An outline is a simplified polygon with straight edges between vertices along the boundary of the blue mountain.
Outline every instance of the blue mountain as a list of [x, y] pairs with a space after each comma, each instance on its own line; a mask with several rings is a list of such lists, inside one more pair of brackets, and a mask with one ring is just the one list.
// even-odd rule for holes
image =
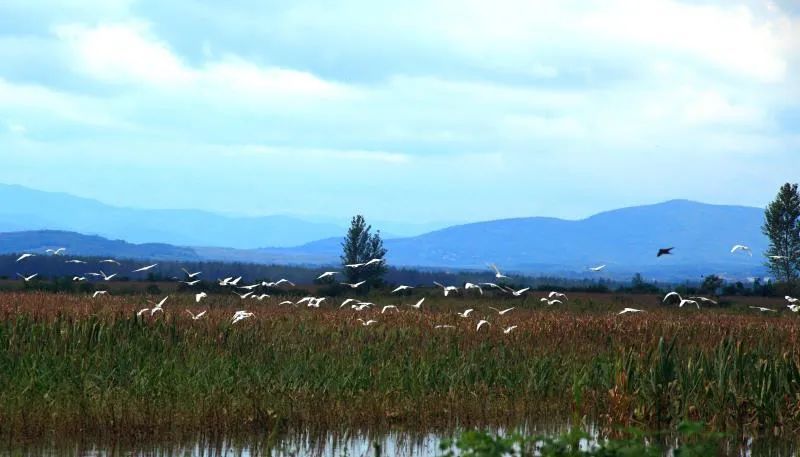
[[45, 192], [14, 185], [0, 184], [0, 232], [47, 230], [70, 231], [139, 243], [156, 242], [187, 246], [222, 246], [238, 248], [252, 248], [262, 246], [292, 246], [343, 233], [344, 228], [333, 224], [310, 222], [289, 216], [245, 217], [232, 217], [196, 210], [158, 210], [123, 208], [107, 205], [97, 201], [60, 193]]

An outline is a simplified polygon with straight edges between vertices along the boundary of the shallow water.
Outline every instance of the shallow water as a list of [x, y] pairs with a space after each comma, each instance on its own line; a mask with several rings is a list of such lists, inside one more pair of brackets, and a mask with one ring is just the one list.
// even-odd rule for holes
[[[202, 438], [186, 443], [159, 443], [137, 444], [103, 443], [64, 443], [52, 442], [5, 448], [0, 443], [0, 455], [85, 456], [99, 457], [112, 456], [136, 456], [237, 457], [245, 457], [271, 455], [281, 457], [307, 456], [318, 457], [352, 457], [393, 456], [426, 457], [441, 455], [440, 446], [441, 441], [457, 435], [456, 431], [441, 433], [415, 433], [400, 431], [379, 434], [359, 431], [351, 434], [290, 433], [272, 445], [267, 444], [266, 437], [253, 436], [249, 438], [232, 440], [213, 440]], [[799, 455], [797, 443], [773, 439], [747, 439], [740, 442], [729, 440], [724, 454], [734, 456], [758, 456], [793, 457]], [[527, 435], [554, 435], [567, 431], [568, 425], [526, 428], [522, 431]], [[504, 435], [508, 430], [494, 428], [493, 433]], [[584, 441], [583, 446], [591, 446], [595, 441]], [[589, 432], [596, 436], [590, 427]]]

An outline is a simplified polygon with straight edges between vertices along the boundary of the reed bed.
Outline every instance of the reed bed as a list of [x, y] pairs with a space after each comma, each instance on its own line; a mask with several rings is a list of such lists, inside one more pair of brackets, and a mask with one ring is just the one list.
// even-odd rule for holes
[[[800, 427], [800, 317], [791, 314], [765, 315], [715, 309], [693, 310], [649, 306], [646, 313], [617, 316], [615, 303], [543, 307], [531, 302], [501, 317], [487, 307], [491, 301], [469, 301], [476, 310], [468, 320], [454, 315], [468, 306], [463, 300], [433, 300], [420, 311], [406, 307], [397, 312], [339, 310], [333, 302], [316, 309], [278, 305], [277, 298], [260, 302], [214, 295], [198, 306], [190, 295], [172, 295], [160, 314], [137, 317], [135, 312], [157, 297], [140, 296], [89, 298], [85, 296], [36, 293], [0, 293], [0, 435], [11, 441], [37, 440], [49, 436], [87, 435], [125, 439], [180, 439], [200, 433], [232, 436], [244, 433], [280, 434], [290, 430], [400, 429], [418, 430], [545, 423], [578, 417], [611, 430], [620, 427], [670, 428], [684, 420], [705, 421], [715, 429], [757, 435], [795, 436]], [[253, 311], [256, 317], [231, 325], [231, 314], [240, 308]], [[193, 321], [184, 310], [209, 310], [205, 319]], [[492, 325], [476, 333], [476, 320], [486, 317]], [[379, 320], [364, 328], [357, 318]], [[434, 329], [437, 324], [456, 325], [455, 329]], [[502, 331], [511, 324], [519, 327], [508, 335]]]

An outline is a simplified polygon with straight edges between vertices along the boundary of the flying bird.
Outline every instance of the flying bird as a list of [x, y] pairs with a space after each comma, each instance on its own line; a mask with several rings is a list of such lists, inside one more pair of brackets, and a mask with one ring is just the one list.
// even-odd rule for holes
[[387, 305], [382, 308], [381, 314], [385, 313], [387, 310], [394, 309], [395, 311], [399, 311], [396, 305]]
[[157, 312], [163, 312], [162, 308], [166, 301], [168, 300], [169, 296], [166, 296], [152, 308], [151, 307], [150, 312], [151, 316]]
[[79, 282], [81, 281], [85, 281], [86, 279], [86, 277], [84, 276], [73, 276], [73, 281]]
[[434, 329], [451, 329], [456, 327], [452, 325], [448, 325], [440, 324], [439, 325], [435, 325]]
[[199, 280], [187, 281], [180, 281], [180, 282], [185, 284], [188, 286], [193, 286], [200, 282], [201, 280], [197, 279]]
[[771, 259], [776, 260], [785, 260], [789, 258], [786, 256], [774, 255], [770, 255], [772, 256], [767, 256]]
[[35, 254], [25, 253], [26, 254], [22, 254], [18, 259], [17, 257], [16, 262], [19, 262], [25, 259], [30, 258], [35, 256]]
[[132, 271], [132, 273], [142, 272], [147, 271], [156, 267], [158, 265], [157, 263], [155, 264], [149, 265]]
[[518, 327], [517, 325], [513, 325], [513, 326], [508, 327], [503, 330], [504, 335], [505, 334], [508, 334], [512, 332], [512, 331]]
[[776, 312], [776, 310], [764, 307], [750, 306], [749, 307], [749, 308], [758, 310], [762, 312]]
[[192, 273], [191, 273], [184, 268], [180, 269], [186, 274], [189, 279], [192, 279], [197, 276], [203, 273], [200, 271]]
[[341, 308], [345, 306], [349, 303], [357, 301], [356, 299], [351, 298], [347, 298], [340, 304], [339, 308]]
[[695, 305], [699, 310], [700, 308], [699, 304], [697, 301], [690, 299], [685, 299], [678, 294], [678, 293], [673, 291], [665, 295], [662, 301], [664, 303], [671, 297], [677, 297], [679, 300], [679, 308], [681, 308], [687, 304], [691, 304]]
[[557, 298], [561, 299], [568, 300], [568, 298], [566, 294], [554, 291], [552, 291], [548, 294], [548, 298]]
[[531, 288], [529, 287], [528, 287], [515, 291], [511, 289], [508, 289], [508, 290], [513, 296], [517, 297], [521, 296]]
[[291, 305], [295, 304], [293, 302], [289, 300], [284, 300], [286, 301], [283, 301], [278, 304], [279, 306], [284, 305]]
[[359, 268], [365, 265], [364, 263], [355, 263], [353, 264], [346, 264], [345, 267], [355, 269]]
[[398, 286], [398, 287], [391, 291], [391, 293], [395, 293], [400, 291], [413, 289], [413, 287], [412, 286], [402, 285]]
[[638, 309], [625, 307], [622, 311], [616, 314], [620, 315], [628, 313], [634, 313], [643, 312], [645, 311]]
[[542, 298], [541, 297], [540, 302], [546, 303], [549, 306], [551, 306], [555, 304], [563, 304], [563, 302], [561, 300], [555, 299]]
[[718, 303], [718, 302], [709, 298], [700, 296], [691, 296], [693, 297], [689, 297], [689, 299], [694, 300], [699, 300], [705, 304], [705, 303], [709, 303], [715, 305], [719, 304]]
[[195, 315], [190, 310], [186, 309], [185, 311], [191, 315], [192, 320], [198, 320], [202, 318], [207, 312], [207, 310], [205, 310]]
[[481, 293], [479, 294], [483, 295], [483, 289], [478, 285], [471, 283], [467, 282], [464, 287], [466, 291], [467, 290], [472, 289], [476, 289]]
[[235, 291], [232, 293], [234, 293], [242, 299], [245, 299], [254, 293], [253, 291], [249, 291], [249, 292], [243, 294], [239, 294], [239, 293]]
[[479, 331], [482, 326], [485, 325], [491, 325], [488, 321], [484, 320], [480, 320], [477, 325], [476, 327], [476, 331]]
[[38, 273], [36, 273], [32, 275], [26, 277], [21, 274], [17, 273], [17, 277], [18, 276], [24, 280], [24, 282], [28, 282], [38, 276]]
[[359, 318], [358, 321], [362, 322], [362, 326], [369, 326], [378, 322], [377, 320], [370, 320], [364, 321], [364, 320]]
[[791, 312], [797, 313], [800, 312], [800, 305], [792, 304], [787, 305]]
[[748, 255], [752, 257], [752, 252], [750, 248], [750, 247], [744, 245], [738, 244], [732, 247], [730, 251], [732, 253], [734, 253], [738, 251], [746, 252]]
[[495, 277], [496, 279], [500, 279], [509, 278], [508, 276], [502, 274], [494, 263], [490, 263], [492, 264], [487, 264], [495, 273]]
[[497, 312], [501, 316], [515, 309], [515, 307], [511, 307], [503, 310], [496, 309], [498, 308], [488, 307], [491, 309]]
[[671, 252], [674, 248], [675, 247], [670, 247], [668, 248], [661, 248], [658, 250], [657, 257], [660, 257], [664, 255], [670, 255], [673, 253]]
[[331, 277], [337, 274], [339, 274], [339, 272], [333, 271], [323, 272], [319, 277], [318, 275], [317, 280], [319, 280], [327, 277]]
[[800, 299], [791, 297], [791, 296], [786, 295], [785, 298], [788, 302], [792, 304], [797, 304], [799, 301], [800, 303]]
[[100, 272], [100, 273], [103, 278], [104, 281], [108, 281], [114, 278], [114, 277], [118, 275], [115, 273], [110, 275], [106, 275], [101, 269]]
[[375, 264], [379, 264], [385, 261], [382, 259], [375, 258], [373, 259], [372, 259], [363, 264], [363, 266], [367, 266]]
[[434, 281], [433, 283], [443, 289], [444, 296], [446, 297], [448, 296], [450, 292], [457, 292], [458, 288], [454, 286], [445, 286], [439, 283]]
[[351, 288], [355, 289], [366, 283], [365, 279], [364, 281], [359, 281], [361, 282], [350, 284], [352, 283], [346, 283], [342, 282], [341, 284], [347, 286], [351, 287]]
[[122, 265], [117, 261], [113, 259], [106, 259], [104, 260], [100, 260], [99, 263], [104, 263], [115, 264], [118, 266]]
[[420, 309], [422, 305], [425, 300], [425, 297], [422, 297], [417, 303], [413, 305], [407, 305], [409, 306], [416, 309]]
[[589, 270], [593, 272], [599, 272], [606, 268], [606, 266], [605, 264], [594, 267], [590, 267]]
[[468, 318], [469, 314], [474, 311], [472, 310], [474, 309], [468, 309], [460, 313], [458, 313], [456, 314], [463, 318]]
[[100, 291], [95, 291], [92, 296], [92, 298], [95, 298], [101, 295], [104, 295], [108, 293], [107, 291], [103, 290], [98, 290]]
[[499, 289], [504, 292], [506, 292], [506, 290], [502, 287], [494, 283], [488, 282], [483, 282], [485, 283], [480, 283], [481, 286], [484, 286]]
[[195, 294], [195, 299], [198, 304], [200, 301], [208, 296], [207, 293], [203, 292], [199, 292], [201, 293]]
[[234, 324], [242, 320], [250, 318], [254, 316], [254, 313], [241, 310], [236, 312], [232, 318], [231, 323], [232, 324]]
[[46, 251], [44, 252], [54, 255], [61, 255], [65, 250], [66, 252], [66, 248], [62, 247], [61, 248], [55, 249], [46, 249]]
[[71, 259], [73, 260], [69, 260], [65, 261], [65, 263], [74, 264], [86, 264], [87, 262], [81, 260], [75, 259]]

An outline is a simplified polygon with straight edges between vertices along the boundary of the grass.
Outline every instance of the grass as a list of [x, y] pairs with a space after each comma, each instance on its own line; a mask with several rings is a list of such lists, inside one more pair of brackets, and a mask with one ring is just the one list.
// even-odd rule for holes
[[[357, 428], [424, 430], [565, 421], [575, 418], [598, 425], [612, 438], [618, 427], [673, 428], [685, 420], [706, 422], [712, 430], [757, 435], [796, 436], [800, 428], [800, 322], [796, 314], [764, 315], [734, 310], [695, 310], [649, 307], [647, 312], [619, 317], [613, 312], [636, 297], [606, 297], [602, 304], [583, 297], [564, 307], [543, 308], [532, 300], [502, 317], [487, 308], [493, 301], [430, 298], [421, 312], [407, 308], [396, 314], [333, 309], [332, 303], [318, 310], [277, 306], [277, 300], [251, 301], [213, 295], [199, 307], [190, 295], [173, 295], [155, 318], [134, 315], [146, 303], [144, 296], [110, 297], [94, 300], [84, 296], [37, 293], [0, 293], [0, 435], [8, 442], [36, 441], [48, 437], [87, 435], [115, 439], [183, 439], [200, 433], [232, 436], [257, 432], [276, 437], [290, 430], [342, 430]], [[256, 312], [256, 317], [231, 326], [230, 315], [241, 308]], [[191, 321], [185, 309], [209, 309], [207, 320]], [[469, 320], [454, 315], [468, 304], [476, 310]], [[485, 316], [493, 325], [476, 334], [475, 323]], [[380, 321], [371, 327], [362, 327], [356, 317]], [[453, 324], [456, 330], [434, 329], [434, 324]], [[508, 335], [501, 330], [510, 324], [519, 327]]]

